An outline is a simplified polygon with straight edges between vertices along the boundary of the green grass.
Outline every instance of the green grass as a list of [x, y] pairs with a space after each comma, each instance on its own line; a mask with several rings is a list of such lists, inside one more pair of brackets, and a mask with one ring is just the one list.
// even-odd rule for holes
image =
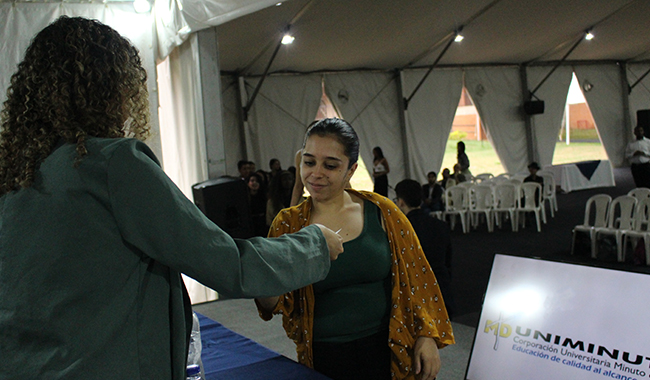
[[[466, 147], [466, 152], [470, 160], [470, 170], [474, 175], [482, 173], [491, 173], [497, 175], [506, 172], [489, 141], [478, 141], [464, 140]], [[607, 156], [601, 143], [585, 142], [572, 142], [569, 146], [564, 142], [557, 142], [553, 159], [553, 165], [590, 160], [606, 160]], [[456, 162], [456, 150], [457, 140], [448, 140], [441, 170], [448, 167], [453, 173], [453, 166]]]
[[[480, 141], [464, 140], [466, 147], [466, 152], [469, 156], [471, 165], [470, 170], [474, 175], [482, 173], [491, 173], [495, 176], [505, 172], [496, 153], [488, 141]], [[564, 142], [557, 142], [553, 159], [553, 165], [590, 160], [607, 159], [605, 151], [600, 142], [596, 143], [590, 142], [572, 142], [569, 146]], [[357, 171], [351, 180], [352, 185], [354, 189], [373, 190], [373, 182], [365, 167], [364, 163], [360, 159]], [[448, 140], [446, 148], [442, 167], [440, 171], [446, 167], [453, 171], [453, 166], [456, 162], [456, 147], [458, 140]], [[440, 173], [438, 173], [438, 178], [441, 178]], [[396, 185], [391, 183], [392, 186]]]

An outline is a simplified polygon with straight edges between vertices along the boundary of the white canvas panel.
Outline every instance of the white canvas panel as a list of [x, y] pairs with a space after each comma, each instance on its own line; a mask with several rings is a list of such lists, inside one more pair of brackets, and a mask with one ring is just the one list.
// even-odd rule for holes
[[[322, 81], [320, 75], [282, 75], [266, 77], [249, 113], [246, 132], [247, 144], [246, 148], [248, 160], [254, 161], [258, 169], [269, 170], [268, 163], [273, 158], [279, 159], [284, 170], [293, 165], [296, 152], [301, 149], [306, 128], [315, 118], [322, 94]], [[246, 79], [246, 91], [249, 99], [260, 79]]]
[[[521, 87], [520, 75], [518, 67], [487, 67], [465, 69], [465, 85], [475, 105], [487, 132], [488, 138], [500, 159], [502, 164], [507, 172], [514, 173], [525, 171], [528, 163], [525, 123], [522, 113], [523, 97]], [[471, 161], [472, 156], [469, 150], [467, 153]]]
[[[603, 145], [613, 167], [622, 167], [625, 163], [625, 149], [628, 141], [631, 137], [630, 130], [624, 124], [624, 109], [622, 97], [623, 91], [619, 66], [614, 64], [601, 65], [574, 65], [574, 71], [582, 89], [588, 105], [596, 124]], [[590, 91], [585, 91], [586, 87]]]
[[[433, 170], [439, 175], [443, 160], [446, 146], [462, 91], [462, 80], [463, 74], [461, 69], [439, 69], [431, 72], [410, 101], [406, 113], [406, 134], [411, 171], [411, 178], [422, 183], [426, 182], [426, 173]], [[404, 70], [402, 74], [402, 82], [404, 97], [409, 97], [425, 74], [427, 70]]]
[[371, 171], [373, 159], [372, 150], [375, 146], [380, 146], [390, 166], [390, 171], [388, 175], [389, 183], [389, 198], [394, 194], [392, 188], [405, 177], [402, 133], [400, 127], [397, 89], [394, 74], [367, 72], [330, 74], [325, 76], [325, 87], [327, 95], [340, 112], [341, 116], [353, 126], [360, 139], [360, 154], [364, 161], [368, 170]]
[[[532, 115], [531, 119], [532, 133], [534, 145], [536, 149], [538, 164], [542, 167], [552, 164], [553, 154], [558, 138], [559, 132], [562, 126], [562, 121], [566, 106], [566, 100], [573, 73], [572, 67], [567, 66], [559, 66], [538, 89], [535, 94], [537, 97], [545, 102], [545, 109], [543, 114]], [[552, 66], [542, 66], [540, 67], [531, 67], [527, 68], [528, 88], [531, 90], [538, 86], [542, 80], [553, 68]]]

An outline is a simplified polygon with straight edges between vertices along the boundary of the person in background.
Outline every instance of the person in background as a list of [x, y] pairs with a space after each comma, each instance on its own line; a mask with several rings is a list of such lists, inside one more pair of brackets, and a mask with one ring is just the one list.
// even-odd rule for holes
[[445, 190], [448, 186], [447, 185], [448, 181], [451, 177], [451, 174], [449, 169], [448, 168], [444, 168], [441, 174], [442, 176], [442, 181], [441, 179], [440, 184]]
[[541, 169], [537, 162], [532, 162], [527, 167], [529, 171], [530, 175], [526, 177], [523, 181], [524, 182], [534, 182], [538, 183], [543, 186], [544, 182], [543, 181], [543, 177], [537, 175], [538, 171]]
[[[470, 165], [469, 159], [465, 151], [465, 146], [464, 142], [460, 141], [457, 144], [457, 164], [459, 167], [459, 173], [464, 174], [462, 175], [467, 179], [473, 178], [469, 169]], [[463, 180], [459, 182], [464, 182]]]
[[447, 223], [431, 216], [424, 210], [419, 207], [422, 201], [420, 186], [417, 181], [407, 179], [398, 183], [395, 188], [397, 200], [396, 204], [407, 217], [413, 226], [426, 257], [438, 281], [449, 316], [453, 317], [455, 309], [454, 300], [451, 288], [451, 273], [452, 249], [450, 228]]
[[388, 195], [388, 187], [389, 187], [387, 174], [390, 172], [390, 168], [381, 148], [377, 146], [378, 147], [373, 148], [373, 164], [374, 192], [381, 195], [386, 196]]
[[436, 182], [437, 177], [435, 172], [432, 171], [427, 174], [427, 183], [423, 185], [421, 189], [422, 193], [423, 202], [422, 207], [425, 212], [438, 211], [444, 211], [444, 204], [442, 199], [444, 191], [444, 188]]
[[325, 226], [307, 227], [282, 239], [234, 239], [209, 220], [166, 176], [153, 153], [143, 141], [149, 133], [149, 107], [146, 76], [137, 49], [113, 29], [95, 20], [63, 16], [36, 34], [11, 80], [0, 119], [0, 379], [158, 379], [185, 380], [192, 317], [190, 300], [181, 277], [182, 272], [228, 297], [256, 297], [277, 295], [323, 279], [342, 248], [341, 237]]
[[321, 119], [310, 127], [305, 136], [300, 167], [301, 180], [311, 196], [297, 206], [282, 210], [275, 219], [269, 231], [271, 237], [279, 236], [315, 223], [321, 223], [339, 231], [343, 238], [345, 254], [336, 261], [326, 279], [279, 297], [256, 299], [262, 318], [269, 319], [275, 314], [283, 314], [283, 327], [296, 344], [298, 361], [334, 379], [434, 379], [441, 367], [438, 349], [454, 342], [451, 326], [434, 274], [407, 219], [388, 198], [372, 193], [345, 188], [358, 166], [359, 140], [351, 125], [340, 118]]
[[268, 187], [270, 182], [270, 178], [269, 173], [261, 169], [260, 169], [255, 172], [262, 180], [260, 184], [264, 192], [265, 198], [267, 195]]
[[277, 174], [282, 171], [281, 165], [280, 161], [276, 158], [272, 158], [269, 163], [270, 170], [269, 174], [271, 179], [272, 178]]
[[268, 232], [268, 226], [266, 222], [267, 193], [263, 178], [257, 173], [253, 173], [249, 178], [247, 183], [249, 191], [249, 202], [251, 218], [253, 225], [254, 236], [266, 236]]
[[467, 177], [462, 173], [462, 170], [459, 164], [455, 164], [453, 168], [454, 168], [454, 172], [451, 174], [450, 178], [454, 179], [457, 185], [458, 184], [467, 181]]
[[253, 171], [251, 171], [251, 166], [249, 161], [245, 160], [240, 160], [237, 165], [240, 179], [246, 181]]
[[268, 198], [266, 210], [266, 221], [267, 225], [270, 225], [275, 217], [282, 209], [290, 206], [292, 192], [294, 185], [294, 177], [292, 173], [288, 171], [282, 171], [271, 180], [268, 192]]
[[635, 140], [627, 145], [625, 154], [631, 165], [631, 171], [636, 187], [643, 187], [650, 188], [650, 140], [644, 136], [644, 128], [638, 125], [634, 130]]

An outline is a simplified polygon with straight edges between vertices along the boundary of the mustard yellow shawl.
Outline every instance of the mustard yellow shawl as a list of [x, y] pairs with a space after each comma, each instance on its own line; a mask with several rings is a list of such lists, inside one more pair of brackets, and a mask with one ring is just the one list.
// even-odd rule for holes
[[[389, 338], [388, 343], [392, 352], [391, 372], [394, 379], [415, 379], [415, 373], [412, 365], [413, 349], [416, 339], [423, 336], [433, 338], [439, 348], [455, 343], [451, 326], [437, 282], [413, 229], [406, 216], [388, 199], [376, 193], [346, 189], [349, 193], [374, 203], [380, 208], [387, 233], [392, 256], [391, 274], [392, 278], [391, 312], [389, 324]], [[288, 335], [296, 344], [299, 362], [313, 368], [312, 341], [314, 306], [314, 288], [310, 285], [281, 296], [277, 305], [271, 314], [260, 309], [260, 316], [266, 320], [271, 319], [273, 314], [283, 314], [283, 327]], [[310, 197], [299, 205], [282, 210], [275, 218], [269, 232], [269, 237], [276, 237], [286, 233], [296, 232], [309, 224], [312, 205]]]

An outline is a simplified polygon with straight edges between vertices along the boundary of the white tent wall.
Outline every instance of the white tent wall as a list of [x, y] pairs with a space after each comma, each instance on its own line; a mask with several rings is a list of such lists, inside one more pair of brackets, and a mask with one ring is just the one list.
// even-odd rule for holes
[[[405, 178], [404, 145], [400, 124], [398, 100], [397, 82], [393, 73], [373, 72], [359, 72], [355, 73], [338, 73], [325, 75], [325, 90], [327, 95], [338, 110], [343, 118], [351, 124], [359, 136], [360, 144], [360, 155], [364, 161], [369, 171], [371, 172], [373, 159], [372, 150], [375, 146], [380, 146], [390, 166], [389, 181], [389, 186], [393, 187], [400, 181]], [[389, 189], [390, 196], [393, 191]]]
[[[506, 171], [512, 173], [524, 171], [528, 163], [528, 157], [525, 126], [522, 109], [523, 99], [519, 67], [486, 67], [465, 69], [465, 86], [470, 94], [486, 130], [489, 139]], [[467, 153], [471, 163], [471, 151]]]
[[[412, 98], [405, 113], [406, 117], [406, 132], [411, 178], [421, 183], [426, 182], [426, 172], [435, 171], [438, 175], [441, 168], [448, 139], [463, 88], [463, 73], [461, 69], [443, 69], [432, 71]], [[408, 98], [428, 70], [402, 70], [402, 83], [404, 96]]]
[[[592, 65], [574, 65], [574, 71], [579, 82], [588, 105], [594, 119], [602, 142], [609, 159], [613, 167], [620, 167], [625, 165], [625, 149], [632, 136], [632, 128], [625, 125], [623, 92], [628, 90], [623, 88], [620, 67], [616, 64], [596, 64]], [[591, 85], [590, 91], [583, 91], [587, 84]]]
[[193, 199], [191, 186], [207, 179], [208, 175], [206, 156], [205, 136], [201, 90], [201, 81], [197, 64], [199, 55], [197, 37], [195, 33], [183, 44], [172, 51], [165, 61], [158, 65], [158, 81], [160, 89], [161, 121], [161, 134], [163, 145], [163, 161], [166, 174], [170, 177], [189, 199]]
[[225, 147], [226, 173], [233, 176], [238, 176], [237, 166], [237, 162], [245, 157], [245, 147], [243, 139], [243, 132], [240, 127], [239, 116], [239, 109], [240, 103], [237, 98], [239, 96], [238, 87], [239, 85], [237, 76], [221, 76], [221, 98], [222, 102], [223, 140], [226, 142]]
[[131, 3], [87, 4], [65, 3], [26, 3], [2, 2], [0, 6], [0, 28], [2, 37], [0, 41], [0, 49], [2, 56], [0, 63], [0, 103], [4, 103], [11, 76], [16, 70], [17, 66], [22, 60], [32, 38], [40, 31], [53, 21], [63, 15], [84, 17], [98, 20], [110, 26], [132, 42], [139, 50], [142, 63], [148, 74], [147, 86], [149, 91], [151, 118], [151, 128], [152, 134], [147, 143], [158, 157], [162, 157], [162, 153], [158, 121], [158, 93], [156, 84], [153, 17], [150, 13], [136, 14]]
[[[629, 101], [630, 105], [629, 107], [630, 113], [631, 127], [637, 126], [636, 111], [641, 110], [650, 109], [650, 74], [642, 79], [631, 91], [629, 95]], [[627, 67], [627, 80], [629, 85], [633, 85], [640, 78], [650, 70], [650, 64], [646, 63], [644, 64], [629, 64]]]
[[[258, 169], [269, 170], [268, 164], [271, 158], [279, 159], [284, 169], [294, 164], [295, 154], [302, 146], [306, 126], [314, 120], [319, 106], [322, 93], [321, 75], [280, 75], [267, 77], [255, 99], [248, 116], [246, 135], [247, 142], [246, 146], [248, 160], [254, 161]], [[260, 78], [247, 78], [246, 83], [246, 91], [249, 99]]]
[[[572, 77], [573, 71], [570, 66], [559, 66], [538, 89], [535, 94], [537, 97], [545, 102], [545, 109], [543, 114], [539, 114], [531, 116], [531, 125], [533, 142], [536, 150], [536, 158], [539, 165], [543, 167], [552, 164], [553, 156], [566, 107], [566, 100]], [[528, 88], [531, 90], [538, 86], [543, 79], [554, 68], [549, 66], [541, 66], [537, 67], [527, 67]]]

